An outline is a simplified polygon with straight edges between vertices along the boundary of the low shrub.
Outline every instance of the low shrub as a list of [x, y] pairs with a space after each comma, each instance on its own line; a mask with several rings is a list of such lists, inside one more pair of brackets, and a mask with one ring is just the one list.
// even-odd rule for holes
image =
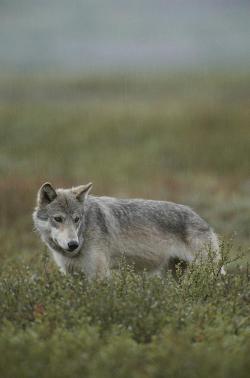
[[[250, 364], [248, 356], [250, 351], [249, 334], [249, 270], [236, 266], [224, 276], [219, 273], [220, 263], [216, 263], [212, 260], [191, 266], [184, 275], [177, 274], [177, 280], [168, 272], [164, 278], [147, 276], [146, 272], [138, 274], [124, 262], [110, 280], [87, 283], [83, 275], [62, 276], [56, 269], [42, 264], [34, 271], [30, 266], [10, 263], [0, 272], [0, 316], [1, 320], [0, 335], [0, 377], [109, 377], [113, 374], [117, 377], [193, 377], [243, 377], [248, 376]], [[227, 265], [231, 260], [224, 246], [223, 263]]]

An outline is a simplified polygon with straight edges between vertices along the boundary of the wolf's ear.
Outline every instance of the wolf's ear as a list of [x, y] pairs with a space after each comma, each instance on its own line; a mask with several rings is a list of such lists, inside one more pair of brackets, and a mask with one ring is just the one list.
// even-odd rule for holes
[[43, 206], [47, 205], [53, 201], [57, 196], [57, 194], [55, 190], [50, 183], [44, 183], [38, 192], [38, 197], [37, 199], [38, 205]]
[[76, 197], [80, 202], [84, 201], [84, 199], [86, 199], [93, 185], [92, 183], [88, 183], [87, 185], [83, 185], [73, 188], [72, 187], [72, 192], [74, 193]]

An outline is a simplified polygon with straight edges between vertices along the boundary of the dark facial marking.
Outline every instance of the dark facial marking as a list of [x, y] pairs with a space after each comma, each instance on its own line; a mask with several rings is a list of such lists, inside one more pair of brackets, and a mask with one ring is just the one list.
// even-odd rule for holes
[[54, 219], [57, 223], [63, 223], [63, 218], [60, 216], [55, 216]]

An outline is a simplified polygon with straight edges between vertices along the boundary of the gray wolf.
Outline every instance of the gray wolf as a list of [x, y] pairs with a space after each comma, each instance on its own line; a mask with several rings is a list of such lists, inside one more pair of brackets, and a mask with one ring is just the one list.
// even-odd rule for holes
[[112, 269], [117, 268], [123, 256], [134, 265], [135, 269], [148, 271], [152, 274], [162, 275], [170, 266], [172, 261], [179, 261], [187, 264], [197, 259], [197, 256], [205, 257], [211, 249], [219, 259], [219, 246], [217, 236], [209, 225], [189, 207], [171, 202], [137, 199], [121, 199], [109, 197], [101, 197], [89, 195], [93, 183], [67, 189], [54, 189], [50, 183], [45, 183], [38, 192], [37, 199], [37, 205], [33, 214], [35, 228], [51, 252], [56, 263], [62, 272], [67, 273], [78, 271], [83, 271], [88, 279], [109, 277]]

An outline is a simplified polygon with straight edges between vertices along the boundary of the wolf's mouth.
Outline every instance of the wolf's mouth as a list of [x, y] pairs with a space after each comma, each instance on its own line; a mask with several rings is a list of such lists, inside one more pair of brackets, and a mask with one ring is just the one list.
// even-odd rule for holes
[[75, 258], [73, 257], [78, 257], [80, 253], [80, 249], [79, 247], [75, 250], [74, 251], [70, 251], [61, 247], [54, 239], [50, 238], [49, 241], [52, 248], [56, 251], [68, 257]]

